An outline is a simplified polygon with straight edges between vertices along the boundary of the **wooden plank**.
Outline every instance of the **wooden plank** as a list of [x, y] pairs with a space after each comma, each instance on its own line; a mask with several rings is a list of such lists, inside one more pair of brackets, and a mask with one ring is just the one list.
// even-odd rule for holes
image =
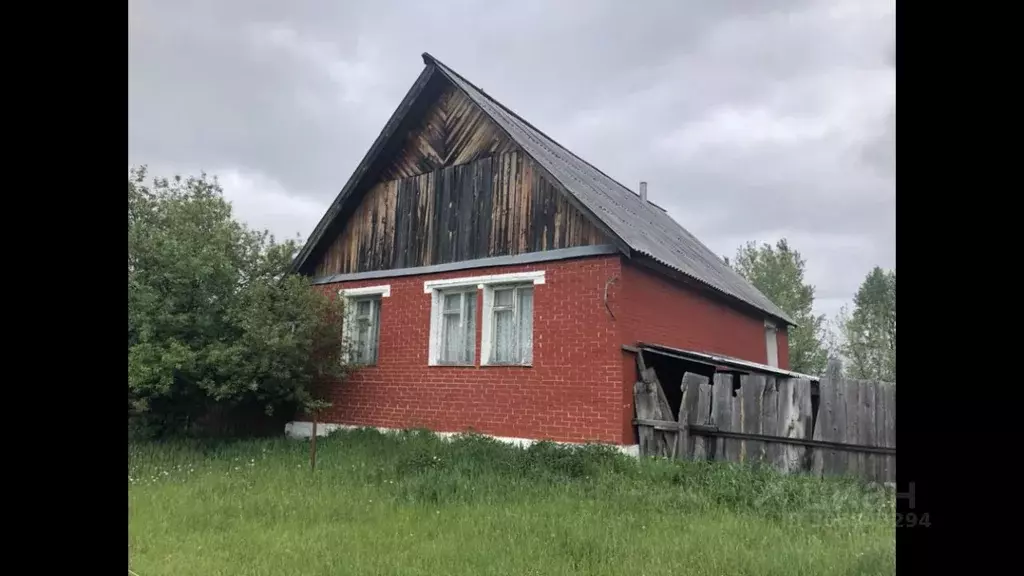
[[469, 260], [479, 257], [473, 249], [475, 242], [473, 235], [473, 226], [475, 201], [474, 197], [475, 191], [473, 184], [473, 166], [469, 165], [459, 166], [459, 185], [461, 192], [459, 202], [459, 250], [456, 256], [456, 260]]
[[[896, 387], [891, 384], [884, 385], [886, 403], [885, 410], [885, 435], [887, 447], [897, 447], [896, 430]], [[887, 456], [886, 478], [885, 482], [895, 482], [897, 465], [896, 456]]]
[[[847, 386], [844, 378], [840, 378], [833, 381], [835, 398], [834, 405], [835, 410], [834, 429], [834, 437], [833, 441], [843, 443], [847, 442]], [[833, 475], [843, 475], [847, 473], [848, 463], [848, 453], [843, 451], [837, 451], [834, 453], [833, 468], [828, 472]]]
[[[634, 405], [636, 418], [641, 419], [657, 420], [657, 410], [654, 397], [648, 393], [647, 389], [648, 385], [640, 379], [634, 386]], [[638, 435], [639, 451], [642, 456], [648, 456], [657, 455], [653, 451], [657, 449], [654, 443], [655, 432], [652, 427], [640, 425], [638, 428]]]
[[[865, 445], [877, 446], [876, 435], [876, 400], [877, 382], [868, 380], [865, 384], [863, 403], [863, 422], [861, 443]], [[866, 468], [864, 478], [869, 481], [879, 482], [879, 462], [883, 455], [865, 454]]]
[[[810, 399], [810, 381], [806, 379], [786, 378], [779, 378], [779, 421], [776, 429], [778, 436], [787, 438], [810, 439], [811, 404]], [[807, 469], [808, 464], [807, 448], [803, 446], [791, 445], [786, 445], [782, 449], [775, 463], [779, 470], [785, 472], [793, 472]]]
[[[675, 421], [671, 408], [655, 370], [651, 367], [645, 367], [640, 370], [641, 378], [647, 386], [647, 393], [652, 395], [656, 415], [658, 419], [665, 421]], [[673, 457], [677, 441], [678, 432], [662, 430], [657, 430], [655, 434], [655, 442], [658, 446], [656, 455], [666, 457]], [[643, 356], [638, 354], [638, 367], [643, 365]]]
[[[742, 412], [742, 431], [759, 434], [764, 433], [761, 424], [762, 401], [765, 385], [765, 375], [751, 374], [741, 376]], [[755, 463], [763, 462], [765, 442], [749, 440], [745, 442], [745, 461]]]
[[673, 457], [681, 459], [688, 458], [690, 454], [689, 443], [689, 434], [686, 425], [688, 422], [688, 413], [687, 405], [693, 403], [692, 397], [699, 395], [699, 391], [695, 388], [691, 393], [687, 382], [684, 377], [680, 385], [681, 397], [678, 415], [679, 432], [676, 437], [676, 445], [673, 452]]
[[[846, 388], [847, 425], [846, 442], [851, 443], [859, 443], [859, 437], [861, 417], [861, 381], [849, 378], [845, 380]], [[863, 467], [863, 459], [861, 454], [848, 453], [846, 475], [860, 478]]]
[[[678, 420], [681, 425], [696, 424], [698, 403], [700, 396], [700, 386], [707, 382], [706, 378], [698, 374], [689, 372], [684, 374], [680, 386], [682, 394], [680, 405]], [[690, 459], [694, 454], [694, 439], [685, 428], [681, 428], [678, 440], [679, 444], [676, 457]]]
[[[700, 376], [702, 380], [699, 385], [699, 392], [694, 415], [690, 422], [697, 424], [708, 425], [712, 424], [712, 401], [713, 397], [711, 384], [706, 377]], [[709, 439], [699, 436], [693, 437], [693, 460], [707, 460], [710, 456], [711, 448]]]
[[[738, 432], [742, 431], [743, 421], [743, 409], [742, 396], [739, 391], [734, 391], [730, 396], [731, 424], [729, 430]], [[735, 449], [735, 453], [730, 453], [730, 461], [739, 463], [744, 462], [746, 449], [747, 439], [736, 440], [732, 440]]]
[[[714, 382], [712, 390], [713, 405], [712, 418], [712, 424], [723, 430], [732, 430], [732, 374], [719, 374], [714, 375]], [[738, 453], [739, 446], [738, 441], [724, 438], [715, 438], [714, 460], [725, 462], [731, 461], [734, 454]]]
[[[760, 418], [762, 433], [775, 435], [778, 428], [778, 379], [773, 376], [766, 376], [761, 401], [761, 413]], [[773, 466], [779, 456], [782, 446], [776, 443], [766, 442], [764, 447], [763, 462]]]
[[493, 180], [492, 174], [493, 166], [493, 158], [484, 158], [475, 164], [479, 167], [479, 178], [477, 182], [477, 208], [480, 225], [479, 226], [478, 248], [476, 253], [481, 257], [489, 256], [489, 245], [493, 223], [490, 217], [493, 198], [493, 192], [492, 188]]
[[[799, 431], [798, 435], [792, 437], [808, 440], [812, 440], [813, 430], [813, 417], [812, 382], [806, 378], [799, 378], [796, 385], [797, 404], [800, 416], [799, 421]], [[811, 464], [811, 452], [809, 448], [805, 448], [800, 451], [800, 471], [809, 471]]]
[[[830, 441], [835, 441], [835, 387], [833, 382], [826, 377], [819, 382], [819, 406], [812, 436], [813, 440]], [[824, 476], [833, 466], [835, 450], [817, 448], [813, 450], [811, 472], [817, 476]]]
[[[686, 372], [681, 382], [682, 400], [681, 400], [678, 420], [680, 424], [704, 424], [700, 419], [699, 404], [701, 397], [701, 386], [706, 387], [708, 380], [705, 376], [691, 372]], [[695, 442], [697, 438], [689, 434], [685, 428], [680, 428], [679, 447], [677, 451], [677, 458], [693, 458], [695, 454]]]

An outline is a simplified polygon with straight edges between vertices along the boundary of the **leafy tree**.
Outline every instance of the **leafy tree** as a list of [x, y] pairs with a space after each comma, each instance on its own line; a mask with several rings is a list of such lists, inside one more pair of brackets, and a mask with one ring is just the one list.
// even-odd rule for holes
[[724, 258], [725, 263], [731, 266], [783, 310], [794, 319], [798, 326], [790, 327], [788, 335], [790, 366], [793, 371], [811, 374], [820, 374], [825, 368], [828, 358], [825, 342], [826, 336], [824, 315], [815, 315], [812, 310], [815, 296], [815, 288], [804, 281], [805, 262], [798, 251], [791, 249], [786, 239], [781, 239], [773, 246], [766, 243], [759, 246], [751, 241], [738, 249], [734, 262], [730, 263], [728, 258]]
[[153, 180], [146, 185], [146, 168], [129, 169], [128, 188], [128, 388], [130, 421], [153, 433], [179, 433], [215, 416], [220, 424], [234, 418], [248, 421], [261, 415], [286, 417], [291, 410], [314, 403], [313, 386], [318, 377], [343, 378], [340, 303], [313, 289], [304, 278], [285, 273], [299, 246], [295, 241], [276, 242], [266, 231], [254, 231], [236, 221], [218, 183], [207, 176]]
[[855, 378], [881, 380], [896, 383], [896, 270], [884, 271], [877, 266], [865, 277], [854, 298], [852, 315], [843, 310], [837, 323], [844, 341], [840, 350], [847, 359], [846, 373]]

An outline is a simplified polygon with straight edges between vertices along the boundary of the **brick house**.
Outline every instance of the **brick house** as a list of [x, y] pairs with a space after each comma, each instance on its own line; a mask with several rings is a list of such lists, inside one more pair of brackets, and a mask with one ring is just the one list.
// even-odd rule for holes
[[[344, 383], [324, 383], [334, 406], [320, 417], [321, 422], [387, 428], [421, 427], [450, 432], [470, 430], [499, 437], [635, 445], [633, 398], [637, 347], [650, 342], [702, 366], [788, 369], [787, 329], [791, 319], [647, 197], [644, 183], [636, 194], [573, 154], [435, 58], [424, 53], [425, 68], [309, 238], [292, 271], [310, 276], [318, 287], [347, 300], [346, 334], [352, 343], [353, 361], [361, 365]], [[291, 433], [309, 435], [309, 422], [290, 422]]]

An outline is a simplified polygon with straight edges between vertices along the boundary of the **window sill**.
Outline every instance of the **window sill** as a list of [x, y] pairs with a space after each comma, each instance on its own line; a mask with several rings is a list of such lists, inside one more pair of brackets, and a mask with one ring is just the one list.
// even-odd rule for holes
[[532, 363], [527, 364], [519, 363], [485, 363], [480, 365], [482, 368], [491, 367], [503, 367], [507, 368], [510, 367], [529, 368], [533, 367]]

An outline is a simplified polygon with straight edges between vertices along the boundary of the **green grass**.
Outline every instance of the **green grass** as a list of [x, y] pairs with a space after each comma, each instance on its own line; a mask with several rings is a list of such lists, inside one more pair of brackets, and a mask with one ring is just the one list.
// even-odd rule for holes
[[131, 569], [140, 576], [177, 575], [483, 575], [656, 574], [719, 575], [893, 574], [895, 559], [893, 494], [845, 481], [781, 475], [769, 470], [722, 464], [633, 459], [599, 447], [569, 449], [541, 443], [524, 450], [472, 435], [446, 442], [429, 433], [386, 434], [363, 430], [337, 433], [318, 442], [317, 472], [309, 471], [309, 441], [274, 440], [221, 444], [142, 444], [129, 447], [129, 529]]

